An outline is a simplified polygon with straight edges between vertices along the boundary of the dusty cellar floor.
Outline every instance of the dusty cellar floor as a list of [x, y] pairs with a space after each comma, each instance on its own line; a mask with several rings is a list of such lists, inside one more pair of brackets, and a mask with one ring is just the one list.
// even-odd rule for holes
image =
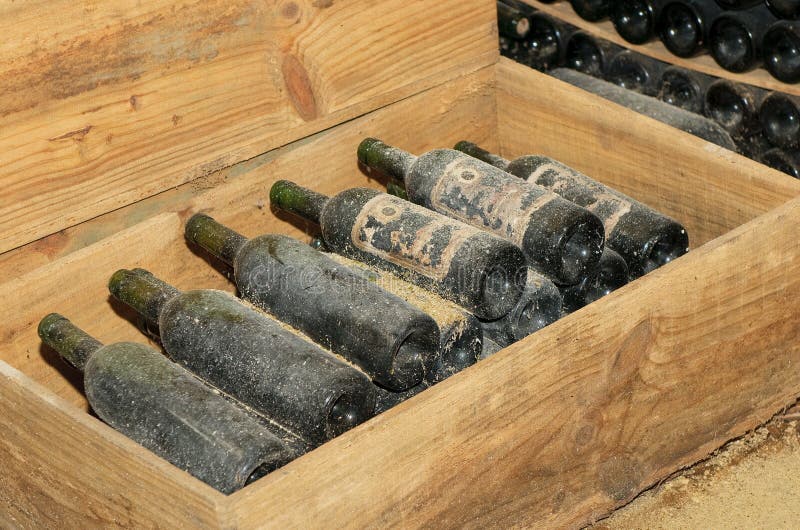
[[800, 407], [796, 406], [777, 416], [764, 426], [722, 447], [707, 459], [679, 473], [641, 495], [628, 505], [618, 510], [610, 517], [591, 526], [591, 530], [634, 529], [759, 528], [772, 529], [800, 528]]

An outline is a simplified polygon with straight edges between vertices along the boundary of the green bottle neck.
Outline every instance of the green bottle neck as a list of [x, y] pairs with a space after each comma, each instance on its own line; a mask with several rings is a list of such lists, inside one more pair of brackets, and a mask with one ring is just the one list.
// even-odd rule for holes
[[358, 148], [358, 160], [367, 167], [378, 171], [398, 181], [404, 181], [412, 164], [416, 161], [417, 157], [401, 149], [394, 147], [374, 138], [366, 138], [360, 144]]
[[292, 182], [284, 180], [279, 180], [274, 183], [270, 191], [270, 200], [272, 205], [282, 210], [288, 211], [316, 224], [320, 224], [321, 213], [328, 201], [329, 197], [298, 185]]
[[70, 364], [82, 372], [88, 360], [92, 354], [104, 345], [74, 325], [66, 318], [61, 315], [54, 313], [48, 315], [42, 319], [38, 327], [38, 333], [43, 342], [55, 351]]
[[227, 264], [232, 266], [238, 252], [248, 239], [240, 234], [226, 227], [207, 215], [203, 214], [196, 214], [190, 218], [185, 227], [185, 235], [186, 239], [198, 245]]
[[109, 290], [114, 297], [132, 308], [138, 313], [143, 316], [152, 329], [157, 329], [159, 317], [166, 302], [180, 294], [179, 290], [162, 281], [144, 269], [135, 269], [131, 270], [121, 269], [114, 273], [109, 282]]
[[508, 160], [490, 152], [471, 142], [465, 141], [461, 141], [455, 145], [454, 149], [485, 162], [502, 170], [506, 170], [510, 163]]

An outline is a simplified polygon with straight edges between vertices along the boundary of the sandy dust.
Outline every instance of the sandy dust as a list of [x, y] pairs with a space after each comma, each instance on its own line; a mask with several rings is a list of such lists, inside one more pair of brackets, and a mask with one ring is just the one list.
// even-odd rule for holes
[[610, 517], [592, 526], [592, 530], [621, 529], [772, 528], [779, 529], [800, 528], [800, 425], [798, 408], [786, 417], [793, 420], [777, 419], [742, 438], [729, 443], [714, 454], [711, 458], [692, 467], [642, 495]]

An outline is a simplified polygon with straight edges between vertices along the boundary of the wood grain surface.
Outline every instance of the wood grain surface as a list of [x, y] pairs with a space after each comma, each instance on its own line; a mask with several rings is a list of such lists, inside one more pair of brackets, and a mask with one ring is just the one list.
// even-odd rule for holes
[[485, 0], [428, 2], [335, 0], [193, 0], [140, 2], [133, 0], [111, 2], [59, 0], [5, 3], [0, 8], [0, 135], [0, 186], [5, 191], [0, 207], [0, 253], [235, 164], [493, 62], [498, 54], [493, 3]]

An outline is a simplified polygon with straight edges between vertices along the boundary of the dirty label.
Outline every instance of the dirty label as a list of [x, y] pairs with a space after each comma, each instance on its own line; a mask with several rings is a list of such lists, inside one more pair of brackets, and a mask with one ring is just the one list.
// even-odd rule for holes
[[390, 195], [378, 195], [366, 203], [357, 217], [352, 229], [352, 240], [356, 247], [370, 254], [414, 271], [432, 279], [441, 280], [448, 274], [453, 257], [467, 239], [475, 234], [474, 230], [447, 221], [421, 207]]
[[431, 204], [440, 212], [463, 221], [471, 225], [487, 229], [520, 246], [530, 221], [531, 214], [554, 199], [555, 195], [545, 190], [534, 188], [521, 179], [504, 179], [496, 174], [499, 170], [485, 166], [470, 158], [455, 159], [446, 167], [431, 193]]
[[631, 211], [633, 201], [616, 193], [600, 183], [593, 181], [586, 176], [556, 162], [543, 164], [532, 171], [526, 180], [544, 187], [572, 202], [587, 209], [600, 218], [603, 223], [606, 234], [610, 234], [622, 217]]

